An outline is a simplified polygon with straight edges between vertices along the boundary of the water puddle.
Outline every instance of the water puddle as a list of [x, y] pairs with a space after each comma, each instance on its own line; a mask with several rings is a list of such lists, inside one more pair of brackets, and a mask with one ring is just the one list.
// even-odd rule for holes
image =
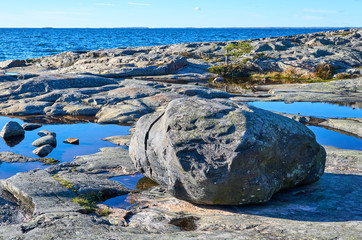
[[25, 172], [39, 168], [46, 169], [44, 168], [50, 167], [42, 164], [43, 163], [38, 162], [18, 163], [8, 163], [2, 162], [0, 165], [0, 179], [5, 179], [10, 177], [20, 172]]
[[[145, 178], [143, 174], [137, 173], [139, 174], [124, 176], [119, 176], [111, 178], [109, 179], [115, 181], [116, 181], [120, 183], [130, 189], [135, 190], [144, 190], [154, 186], [157, 186], [158, 184], [152, 180], [146, 177]], [[125, 195], [119, 196], [109, 199], [102, 203], [103, 204], [113, 208], [128, 209], [134, 204], [137, 202], [132, 198], [132, 194], [133, 193]]]
[[[130, 127], [115, 125], [104, 125], [88, 122], [89, 123], [57, 124], [43, 125], [42, 127], [31, 131], [25, 131], [25, 139], [17, 139], [17, 141], [4, 141], [1, 137], [0, 142], [0, 152], [8, 151], [34, 158], [40, 158], [31, 152], [36, 149], [31, 143], [40, 137], [36, 134], [40, 131], [45, 129], [57, 133], [57, 147], [46, 157], [56, 159], [62, 162], [71, 162], [75, 156], [92, 154], [98, 152], [99, 148], [108, 147], [115, 147], [116, 145], [107, 141], [103, 141], [102, 138], [118, 135], [127, 135]], [[20, 169], [17, 172], [31, 170], [42, 166], [42, 164], [37, 162], [38, 163], [14, 163], [10, 164], [2, 163], [0, 166], [0, 179], [8, 177], [15, 174], [17, 169]], [[15, 121], [21, 124], [25, 123], [21, 120], [16, 118], [0, 117], [0, 125], [1, 129], [8, 121]], [[70, 138], [79, 138], [79, 145], [75, 145], [63, 143], [64, 140]]]
[[322, 145], [328, 145], [344, 149], [361, 150], [362, 150], [362, 140], [358, 138], [342, 134], [337, 132], [314, 126], [308, 126], [308, 128], [312, 130], [316, 136], [317, 142]]
[[[362, 109], [358, 108], [340, 105], [328, 103], [297, 102], [290, 103], [280, 102], [266, 102], [260, 101], [262, 102], [249, 102], [248, 104], [256, 107], [261, 108], [266, 110], [298, 115], [307, 116], [311, 116], [321, 118], [362, 118]], [[358, 104], [355, 105], [358, 106]]]
[[132, 199], [130, 195], [128, 193], [127, 195], [123, 195], [119, 196], [109, 199], [102, 203], [103, 204], [109, 207], [123, 209], [128, 210], [132, 205], [136, 203], [137, 202], [132, 201]]
[[130, 175], [126, 175], [114, 177], [109, 179], [115, 181], [116, 181], [120, 183], [126, 187], [132, 190], [134, 190], [138, 189], [137, 185], [139, 181], [143, 178], [144, 178], [144, 175], [139, 173], [140, 174]]

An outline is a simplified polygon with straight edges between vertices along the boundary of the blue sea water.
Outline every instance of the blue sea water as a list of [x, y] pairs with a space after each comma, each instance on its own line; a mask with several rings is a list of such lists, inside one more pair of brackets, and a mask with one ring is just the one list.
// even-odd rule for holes
[[133, 28], [75, 29], [41, 28], [36, 29], [28, 28], [0, 28], [0, 61], [15, 59], [27, 59], [56, 54], [65, 51], [85, 51], [110, 48], [159, 45], [190, 42], [217, 41], [225, 41], [283, 36], [310, 33], [324, 31], [335, 30], [339, 28], [200, 28], [164, 28], [160, 29], [152, 28]]

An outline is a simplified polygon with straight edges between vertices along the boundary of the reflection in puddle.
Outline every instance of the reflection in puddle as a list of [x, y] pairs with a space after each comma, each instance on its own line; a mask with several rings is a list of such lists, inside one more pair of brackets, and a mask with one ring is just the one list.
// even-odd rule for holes
[[[42, 127], [32, 131], [25, 131], [25, 139], [14, 139], [8, 140], [0, 139], [0, 151], [4, 152], [7, 151], [12, 152], [34, 158], [39, 158], [32, 151], [37, 148], [31, 145], [36, 139], [40, 138], [37, 133], [42, 130], [48, 130], [56, 133], [56, 137], [58, 141], [57, 147], [46, 157], [59, 160], [61, 162], [71, 162], [75, 156], [93, 154], [98, 152], [100, 148], [107, 147], [115, 147], [116, 145], [110, 142], [101, 140], [102, 139], [110, 136], [119, 135], [127, 135], [130, 127], [115, 125], [103, 125], [87, 122], [89, 123], [65, 124], [43, 125]], [[0, 179], [10, 177], [18, 172], [31, 170], [39, 167], [44, 168], [43, 163], [26, 163], [8, 164], [4, 163], [0, 165]], [[21, 124], [25, 123], [21, 120], [16, 118], [0, 117], [0, 129], [9, 121], [15, 121]], [[79, 145], [63, 143], [64, 140], [72, 137], [77, 138], [80, 140]], [[20, 171], [15, 171], [17, 167]]]
[[0, 165], [0, 179], [5, 179], [10, 177], [20, 172], [25, 172], [39, 168], [46, 169], [44, 168], [50, 167], [42, 164], [44, 163], [37, 162], [17, 163], [8, 163], [2, 162]]
[[353, 117], [358, 118], [362, 118], [362, 109], [349, 107], [350, 106], [344, 106], [328, 103], [297, 102], [289, 103], [281, 102], [249, 102], [248, 104], [253, 106], [267, 110], [291, 114], [298, 114], [304, 116], [310, 116], [322, 118], [347, 118], [347, 117], [351, 118]]
[[102, 203], [103, 204], [113, 208], [128, 209], [136, 202], [133, 202], [129, 194], [125, 195], [119, 196], [109, 199]]
[[333, 131], [329, 130], [319, 127], [312, 126], [308, 126], [308, 128], [312, 130], [316, 136], [317, 142], [322, 145], [328, 145], [344, 149], [362, 150], [362, 141], [361, 139], [346, 135]]
[[[122, 184], [128, 188], [134, 190], [144, 190], [154, 186], [157, 186], [158, 184], [152, 180], [139, 173], [140, 174], [121, 176], [110, 178], [110, 180], [116, 181]], [[132, 198], [132, 194], [128, 194], [126, 195], [119, 196], [109, 199], [101, 204], [103, 204], [113, 208], [127, 209], [137, 202]]]
[[139, 173], [138, 174], [132, 175], [127, 175], [119, 176], [111, 178], [109, 179], [115, 181], [116, 181], [120, 183], [126, 187], [132, 190], [136, 190], [137, 188], [137, 183], [138, 183], [140, 179], [144, 178], [144, 175]]

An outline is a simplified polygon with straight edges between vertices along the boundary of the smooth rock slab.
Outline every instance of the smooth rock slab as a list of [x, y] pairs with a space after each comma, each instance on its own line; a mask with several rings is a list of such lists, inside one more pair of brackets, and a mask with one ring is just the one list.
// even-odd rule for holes
[[280, 190], [303, 184], [309, 184], [318, 180], [323, 175], [326, 156], [324, 148], [317, 143], [314, 134], [302, 124], [280, 115], [250, 106], [219, 99], [208, 100], [197, 98], [176, 99], [168, 105], [165, 111], [144, 116], [138, 122], [130, 146], [130, 157], [139, 171], [167, 188], [177, 198], [200, 204], [236, 205], [266, 202], [270, 199], [272, 195]]
[[15, 196], [22, 206], [30, 210], [35, 215], [54, 212], [72, 212], [81, 210], [80, 206], [71, 200], [77, 195], [70, 190], [64, 187], [51, 176], [50, 174], [43, 170], [39, 169], [23, 173], [19, 173], [9, 179], [1, 180], [0, 182], [6, 190]]
[[18, 123], [14, 121], [9, 121], [3, 128], [0, 133], [0, 136], [4, 138], [8, 138], [20, 136], [24, 136], [25, 132], [21, 125]]

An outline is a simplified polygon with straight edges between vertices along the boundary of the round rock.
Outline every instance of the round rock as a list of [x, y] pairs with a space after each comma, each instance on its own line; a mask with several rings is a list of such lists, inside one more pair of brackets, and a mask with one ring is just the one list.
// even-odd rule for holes
[[317, 143], [313, 132], [302, 124], [280, 115], [244, 104], [218, 99], [208, 100], [197, 98], [186, 98], [171, 101], [163, 112], [146, 115], [139, 120], [130, 144], [130, 156], [138, 170], [168, 189], [175, 197], [198, 204], [235, 205], [267, 202], [274, 193], [293, 186], [312, 183], [318, 180], [323, 175], [326, 156], [324, 148]]
[[54, 147], [56, 146], [57, 142], [55, 137], [51, 135], [47, 135], [47, 136], [42, 137], [36, 140], [32, 143], [33, 146], [38, 147], [49, 144], [50, 145]]
[[9, 121], [3, 128], [1, 132], [0, 131], [0, 136], [4, 138], [8, 138], [15, 137], [24, 136], [25, 132], [22, 126], [18, 123], [14, 121]]
[[44, 157], [51, 153], [53, 149], [54, 148], [50, 145], [48, 144], [46, 145], [42, 145], [44, 146], [39, 147], [32, 152], [40, 157]]

